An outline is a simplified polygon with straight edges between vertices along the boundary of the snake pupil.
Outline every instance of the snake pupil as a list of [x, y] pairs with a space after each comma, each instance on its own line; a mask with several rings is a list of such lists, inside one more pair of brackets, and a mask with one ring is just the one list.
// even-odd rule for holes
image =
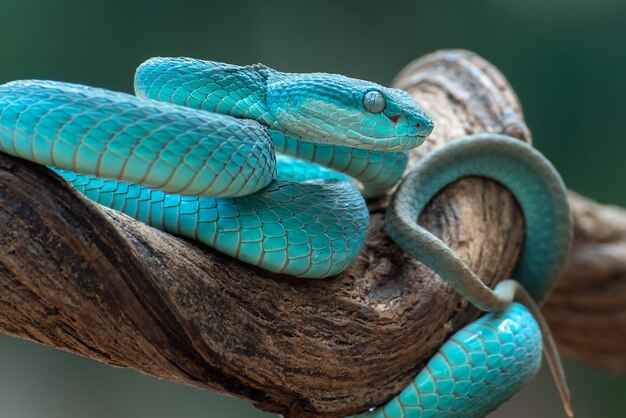
[[377, 114], [382, 112], [386, 106], [386, 101], [384, 97], [381, 92], [374, 90], [367, 92], [363, 97], [362, 101], [365, 110], [371, 113]]

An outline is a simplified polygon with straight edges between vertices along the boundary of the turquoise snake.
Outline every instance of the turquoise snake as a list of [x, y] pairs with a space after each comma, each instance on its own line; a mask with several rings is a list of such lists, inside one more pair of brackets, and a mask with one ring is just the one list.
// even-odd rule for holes
[[[203, 242], [227, 254], [273, 272], [302, 277], [319, 278], [336, 275], [350, 265], [363, 245], [369, 216], [363, 198], [381, 194], [401, 179], [407, 160], [405, 151], [420, 145], [433, 128], [432, 121], [406, 92], [332, 74], [283, 74], [260, 65], [244, 67], [187, 59], [152, 59], [138, 69], [134, 85], [138, 97], [64, 83], [37, 81], [12, 82], [0, 87], [0, 151], [52, 167], [92, 200], [119, 210], [153, 226]], [[542, 343], [538, 326], [524, 306], [511, 303], [514, 296], [537, 316], [531, 296], [537, 301], [544, 299], [558, 272], [570, 239], [569, 213], [562, 183], [554, 169], [533, 148], [503, 136], [483, 135], [459, 140], [425, 158], [401, 185], [387, 214], [387, 231], [401, 247], [440, 274], [474, 304], [492, 313], [457, 333], [407, 389], [385, 407], [371, 412], [371, 416], [464, 416], [485, 414], [511, 395], [539, 370]], [[445, 185], [467, 175], [484, 175], [502, 182], [514, 192], [528, 221], [524, 254], [514, 277], [521, 282], [504, 281], [492, 293], [436, 238], [414, 224], [423, 206]], [[326, 167], [309, 170], [305, 159]], [[297, 160], [275, 155], [275, 151], [296, 156]]]

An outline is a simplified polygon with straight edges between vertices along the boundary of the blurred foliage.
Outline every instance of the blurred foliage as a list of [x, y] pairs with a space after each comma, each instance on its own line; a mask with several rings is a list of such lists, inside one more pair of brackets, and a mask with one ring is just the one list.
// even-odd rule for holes
[[[240, 0], [235, 2], [142, 0], [0, 0], [0, 83], [14, 79], [37, 78], [64, 80], [131, 92], [134, 67], [151, 56], [189, 56], [242, 64], [262, 62], [281, 71], [326, 71], [388, 83], [403, 66], [416, 57], [441, 48], [465, 48], [477, 52], [498, 66], [513, 84], [523, 104], [536, 146], [544, 152], [562, 173], [569, 187], [602, 202], [626, 205], [626, 135], [621, 124], [626, 114], [626, 3], [618, 0], [494, 1], [453, 2], [385, 1], [262, 1]], [[0, 416], [21, 418], [84, 417], [270, 417], [239, 401], [141, 375], [133, 371], [113, 369], [89, 360], [7, 337], [0, 337]], [[568, 361], [567, 366], [578, 417], [625, 417], [626, 380]], [[494, 416], [563, 416], [549, 375], [545, 372]]]

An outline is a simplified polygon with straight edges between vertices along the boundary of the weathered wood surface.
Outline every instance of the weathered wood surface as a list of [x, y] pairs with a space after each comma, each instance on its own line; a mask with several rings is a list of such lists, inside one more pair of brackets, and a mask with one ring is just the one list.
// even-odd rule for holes
[[[338, 277], [327, 280], [301, 280], [265, 273], [200, 245], [161, 232], [84, 199], [45, 168], [0, 155], [0, 331], [54, 346], [117, 366], [134, 368], [148, 374], [249, 399], [260, 408], [290, 417], [340, 416], [383, 402], [406, 385], [435, 350], [453, 332], [477, 317], [478, 313], [430, 271], [402, 253], [383, 231], [385, 198], [370, 203], [372, 217], [366, 246], [354, 265]], [[497, 70], [477, 55], [461, 51], [440, 51], [410, 64], [396, 79], [395, 85], [407, 89], [436, 120], [436, 128], [428, 143], [414, 153], [414, 159], [441, 143], [469, 133], [499, 132], [530, 140], [515, 93]], [[450, 186], [433, 200], [419, 221], [440, 236], [491, 285], [511, 273], [523, 241], [523, 218], [511, 195], [497, 183], [472, 177]], [[608, 246], [622, 244], [614, 253], [614, 269], [595, 263], [593, 226], [574, 252], [584, 248], [593, 260], [574, 254], [575, 265], [546, 308], [557, 337], [567, 350], [605, 366], [624, 371], [624, 340], [600, 345], [608, 349], [597, 355], [597, 341], [586, 343], [578, 323], [568, 313], [583, 306], [590, 324], [612, 315], [624, 321], [626, 257], [618, 258], [619, 250], [625, 253], [626, 215], [613, 208], [614, 216], [595, 216], [605, 208], [579, 209], [598, 223], [621, 221], [621, 233], [602, 235]], [[590, 286], [579, 273], [581, 264], [597, 274], [598, 286]], [[596, 307], [608, 306], [598, 287], [607, 284], [611, 303], [610, 313]], [[599, 297], [585, 299], [591, 288]], [[577, 238], [583, 229], [577, 220]]]

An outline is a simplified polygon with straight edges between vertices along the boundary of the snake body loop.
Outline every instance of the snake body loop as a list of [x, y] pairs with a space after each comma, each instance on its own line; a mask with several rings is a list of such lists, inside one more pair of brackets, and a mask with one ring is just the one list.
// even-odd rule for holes
[[355, 416], [352, 418], [418, 418], [429, 417], [452, 418], [483, 417], [509, 398], [536, 375], [541, 365], [542, 338], [539, 328], [530, 312], [522, 305], [515, 303], [503, 311], [486, 315], [452, 335], [404, 390], [383, 406]]
[[528, 144], [507, 136], [491, 134], [478, 134], [455, 140], [427, 155], [403, 181], [388, 210], [386, 220], [387, 230], [397, 244], [414, 257], [437, 272], [441, 277], [480, 309], [487, 311], [504, 309], [511, 301], [502, 304], [462, 261], [438, 238], [426, 230], [415, 225], [416, 220], [429, 201], [445, 186], [463, 177], [478, 176], [497, 180], [511, 191], [520, 205], [525, 217], [526, 232], [522, 256], [513, 275], [537, 302], [544, 300], [554, 284], [562, 268], [572, 235], [571, 218], [565, 187], [557, 171], [541, 154]]
[[[275, 273], [314, 278], [334, 276], [349, 266], [364, 245], [369, 217], [364, 197], [381, 195], [401, 179], [408, 160], [406, 151], [421, 144], [434, 127], [431, 118], [403, 91], [333, 74], [292, 74], [278, 72], [262, 65], [240, 66], [183, 58], [153, 58], [140, 66], [135, 76], [135, 96], [65, 83], [45, 81], [17, 81], [0, 86], [0, 151], [49, 166], [91, 199], [158, 228], [204, 242], [222, 252]], [[386, 218], [388, 232], [401, 247], [430, 267], [478, 307], [492, 312], [455, 334], [403, 392], [385, 405], [360, 415], [376, 417], [481, 416], [498, 406], [531, 378], [541, 365], [541, 331], [546, 329], [537, 307], [516, 281], [505, 281], [492, 292], [436, 237], [415, 225], [419, 214], [429, 200], [445, 185], [470, 174], [492, 177], [511, 189], [524, 211], [527, 233], [523, 256], [514, 276], [538, 302], [544, 299], [553, 284], [569, 244], [571, 227], [564, 187], [555, 170], [531, 147], [504, 136], [485, 135], [457, 140], [425, 157], [399, 187]], [[555, 359], [549, 334], [544, 335], [550, 359]], [[530, 309], [513, 302], [514, 297]]]

